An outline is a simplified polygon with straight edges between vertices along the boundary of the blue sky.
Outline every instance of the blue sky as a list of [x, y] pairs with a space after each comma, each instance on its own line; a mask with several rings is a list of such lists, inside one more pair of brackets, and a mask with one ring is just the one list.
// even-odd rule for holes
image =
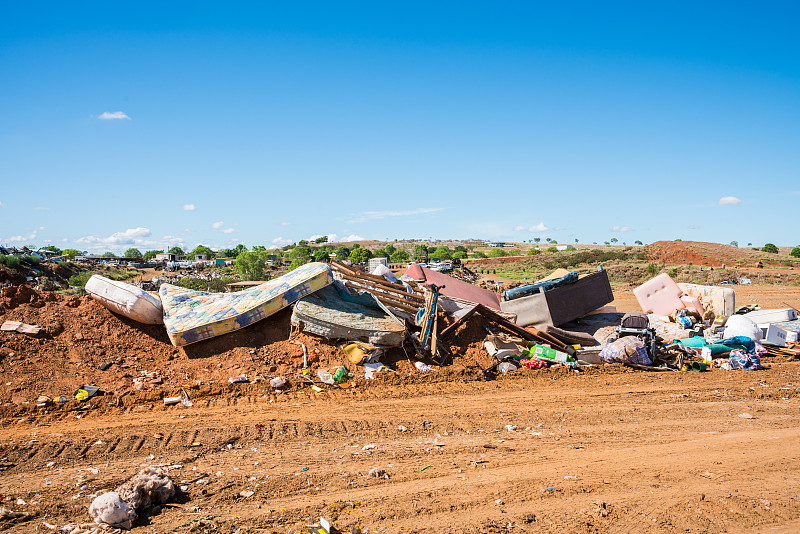
[[563, 242], [686, 240], [791, 245], [800, 243], [795, 224], [800, 191], [800, 57], [795, 25], [800, 11], [795, 3], [506, 2], [222, 3], [5, 2], [0, 15], [0, 245], [48, 244], [97, 252], [182, 246], [279, 245], [326, 234], [333, 240], [405, 238], [523, 240], [548, 237]]

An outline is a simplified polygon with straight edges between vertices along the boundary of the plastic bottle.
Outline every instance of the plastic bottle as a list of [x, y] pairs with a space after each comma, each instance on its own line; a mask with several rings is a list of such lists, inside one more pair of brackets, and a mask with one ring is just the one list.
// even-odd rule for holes
[[324, 383], [331, 385], [335, 383], [333, 376], [330, 372], [325, 369], [319, 369], [317, 375], [320, 380]]
[[498, 371], [504, 374], [511, 371], [517, 370], [517, 366], [509, 362], [501, 362], [498, 366]]
[[574, 362], [574, 358], [563, 352], [558, 351], [554, 349], [540, 345], [533, 345], [528, 352], [528, 358], [536, 358], [549, 360], [549, 361], [561, 363]]
[[340, 383], [345, 382], [352, 376], [348, 371], [346, 367], [342, 365], [336, 368], [333, 375], [333, 379], [336, 383]]
[[279, 388], [286, 384], [286, 380], [283, 376], [278, 376], [273, 378], [270, 381], [270, 386], [274, 388]]

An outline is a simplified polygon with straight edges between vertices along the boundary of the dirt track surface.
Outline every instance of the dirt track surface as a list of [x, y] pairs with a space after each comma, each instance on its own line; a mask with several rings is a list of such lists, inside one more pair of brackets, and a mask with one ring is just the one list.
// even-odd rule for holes
[[[183, 350], [172, 347], [159, 327], [144, 327], [115, 316], [89, 298], [66, 298], [10, 289], [2, 294], [0, 317], [44, 325], [44, 338], [3, 332], [0, 347], [3, 380], [0, 390], [0, 505], [36, 514], [26, 519], [0, 519], [0, 532], [53, 532], [45, 526], [90, 521], [86, 510], [95, 491], [114, 488], [147, 465], [167, 466], [177, 486], [186, 486], [171, 504], [138, 522], [132, 532], [239, 532], [305, 532], [303, 526], [325, 516], [347, 533], [355, 524], [367, 532], [794, 532], [800, 530], [800, 363], [781, 357], [764, 358], [769, 370], [701, 373], [642, 373], [618, 365], [595, 367], [580, 373], [566, 369], [524, 370], [486, 382], [479, 371], [490, 361], [481, 347], [482, 330], [460, 329], [454, 366], [420, 374], [396, 351], [392, 365], [398, 370], [374, 381], [356, 380], [354, 388], [314, 392], [295, 377], [285, 393], [276, 393], [266, 384], [227, 384], [227, 376], [286, 373], [301, 368], [302, 350], [288, 340], [288, 313], [279, 314], [241, 331]], [[80, 383], [99, 383], [109, 394], [86, 402], [36, 407], [37, 395], [69, 394]], [[336, 345], [304, 335], [313, 368], [339, 363], [341, 356]], [[194, 406], [164, 406], [162, 399], [184, 390]], [[144, 371], [156, 371], [159, 379], [138, 391], [131, 384]], [[797, 287], [774, 295], [797, 303]], [[110, 370], [99, 371], [98, 364], [113, 360]], [[389, 478], [368, 475], [375, 467]], [[199, 380], [200, 387], [182, 387]]]
[[[134, 530], [145, 532], [294, 532], [324, 514], [342, 528], [359, 524], [370, 532], [723, 532], [778, 527], [789, 533], [799, 527], [800, 443], [799, 413], [800, 363], [775, 363], [765, 372], [644, 374], [617, 367], [599, 375], [544, 371], [487, 382], [413, 384], [321, 393], [293, 393], [280, 397], [255, 392], [200, 399], [190, 408], [142, 404], [100, 411], [63, 410], [43, 424], [34, 417], [5, 422], [0, 437], [6, 470], [0, 480], [0, 491], [15, 509], [35, 510], [41, 515], [27, 522], [8, 526], [10, 532], [43, 532], [42, 519], [54, 525], [85, 519], [91, 492], [118, 485], [144, 465], [170, 465], [173, 478], [187, 488], [175, 502]], [[386, 471], [389, 479], [368, 476], [372, 467]], [[18, 497], [29, 504], [14, 507]]]

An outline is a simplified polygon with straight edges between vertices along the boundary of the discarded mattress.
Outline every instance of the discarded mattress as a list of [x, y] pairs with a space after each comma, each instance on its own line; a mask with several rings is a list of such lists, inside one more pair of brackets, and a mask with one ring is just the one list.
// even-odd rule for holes
[[517, 314], [516, 324], [523, 326], [533, 325], [538, 328], [542, 328], [548, 325], [558, 326], [583, 316], [613, 301], [613, 294], [605, 270], [592, 273], [580, 278], [574, 283], [557, 287], [545, 292], [501, 302], [501, 311]]
[[716, 316], [729, 316], [734, 314], [735, 310], [735, 292], [733, 289], [720, 287], [686, 283], [677, 283], [678, 287], [682, 290], [683, 294], [688, 296], [697, 298], [706, 310], [712, 308]]
[[85, 286], [85, 291], [96, 300], [112, 311], [141, 323], [150, 324], [160, 324], [164, 323], [162, 304], [159, 298], [133, 285], [113, 280], [97, 275], [91, 275]]
[[314, 262], [302, 266], [284, 275], [249, 289], [233, 293], [210, 293], [191, 290], [168, 284], [162, 284], [159, 293], [163, 302], [164, 314], [164, 321], [170, 339], [175, 346], [187, 345], [237, 330], [267, 317], [290, 305], [303, 297], [332, 283], [332, 275], [328, 266], [323, 263]]
[[363, 342], [382, 347], [400, 346], [404, 339], [405, 325], [368, 293], [361, 295], [350, 295], [345, 288], [339, 288], [335, 283], [301, 299], [295, 304], [291, 319], [292, 324], [301, 328], [304, 332], [322, 336], [331, 339], [343, 339]]

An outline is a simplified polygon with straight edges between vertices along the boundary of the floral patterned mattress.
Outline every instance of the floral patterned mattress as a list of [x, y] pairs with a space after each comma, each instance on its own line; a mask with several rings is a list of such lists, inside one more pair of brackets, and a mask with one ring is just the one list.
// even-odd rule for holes
[[237, 330], [267, 317], [294, 303], [301, 298], [330, 284], [333, 279], [329, 267], [323, 263], [314, 262], [302, 266], [284, 275], [249, 289], [233, 293], [211, 293], [192, 290], [169, 284], [163, 284], [159, 291], [164, 311], [164, 322], [171, 342], [176, 346], [184, 346]]

